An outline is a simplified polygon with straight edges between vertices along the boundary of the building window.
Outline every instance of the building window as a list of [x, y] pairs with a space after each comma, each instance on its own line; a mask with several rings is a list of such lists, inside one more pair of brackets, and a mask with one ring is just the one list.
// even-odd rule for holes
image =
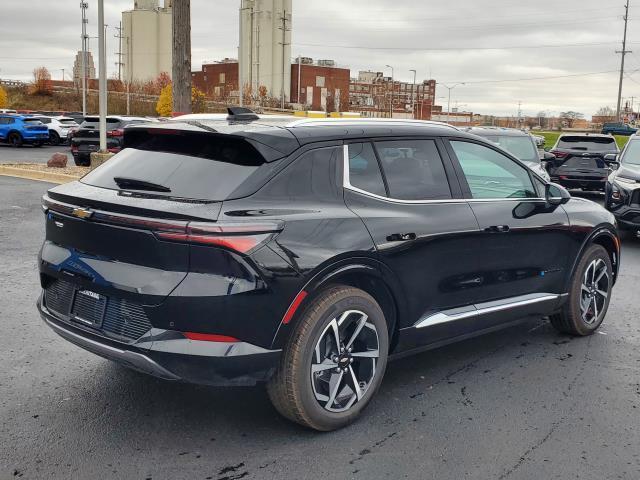
[[207, 82], [207, 75], [204, 75], [203, 78], [204, 78], [204, 82]]
[[325, 86], [325, 77], [323, 76], [316, 76], [316, 87], [320, 87], [321, 88]]
[[220, 73], [219, 76], [219, 82], [220, 84], [224, 84], [226, 79], [226, 77], [225, 73]]

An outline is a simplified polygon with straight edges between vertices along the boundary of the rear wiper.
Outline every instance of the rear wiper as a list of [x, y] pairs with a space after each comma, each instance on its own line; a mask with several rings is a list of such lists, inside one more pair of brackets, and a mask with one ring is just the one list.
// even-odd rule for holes
[[117, 185], [121, 188], [125, 189], [130, 188], [136, 190], [152, 191], [161, 192], [171, 192], [171, 189], [166, 186], [143, 180], [131, 178], [121, 177], [114, 177], [113, 179]]

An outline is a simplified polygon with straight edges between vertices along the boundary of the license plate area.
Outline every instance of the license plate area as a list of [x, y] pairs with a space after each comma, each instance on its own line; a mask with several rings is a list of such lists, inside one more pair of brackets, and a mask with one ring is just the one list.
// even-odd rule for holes
[[102, 326], [107, 304], [107, 297], [89, 290], [77, 290], [75, 294], [71, 311], [71, 319], [84, 325], [98, 329]]

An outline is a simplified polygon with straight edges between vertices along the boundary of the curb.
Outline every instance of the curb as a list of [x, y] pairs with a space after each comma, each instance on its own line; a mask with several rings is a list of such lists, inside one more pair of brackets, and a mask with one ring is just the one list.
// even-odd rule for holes
[[21, 168], [17, 167], [0, 165], [0, 175], [26, 179], [61, 184], [68, 183], [79, 179], [80, 176], [34, 170]]

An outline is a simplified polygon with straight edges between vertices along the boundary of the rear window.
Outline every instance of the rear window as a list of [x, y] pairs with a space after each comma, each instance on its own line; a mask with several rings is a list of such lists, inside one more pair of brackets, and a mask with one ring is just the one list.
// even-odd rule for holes
[[72, 119], [62, 119], [58, 121], [60, 122], [60, 123], [66, 126], [75, 126], [78, 124]]
[[597, 137], [575, 136], [564, 136], [559, 139], [557, 148], [594, 152], [615, 151], [618, 149], [614, 138], [608, 137]]
[[531, 162], [539, 162], [540, 158], [536, 148], [530, 137], [526, 136], [497, 136], [486, 136], [485, 138], [499, 146], [513, 155], [522, 161]]
[[42, 125], [42, 122], [38, 119], [25, 119], [24, 122], [24, 124], [29, 125]]
[[[99, 129], [99, 117], [87, 117], [81, 125], [82, 129], [83, 128]], [[119, 119], [113, 118], [107, 118], [106, 121], [108, 129], [112, 129], [116, 128], [121, 123]]]
[[[99, 187], [117, 190], [144, 191], [150, 194], [189, 199], [221, 201], [242, 196], [238, 191], [240, 186], [248, 182], [252, 185], [260, 182], [272, 169], [267, 166], [261, 168], [265, 163], [264, 159], [247, 141], [206, 134], [174, 135], [147, 135], [134, 143], [135, 148], [126, 148], [103, 165], [82, 178], [83, 183]], [[165, 192], [133, 187], [120, 188], [115, 178], [124, 178], [164, 187], [170, 190]]]

